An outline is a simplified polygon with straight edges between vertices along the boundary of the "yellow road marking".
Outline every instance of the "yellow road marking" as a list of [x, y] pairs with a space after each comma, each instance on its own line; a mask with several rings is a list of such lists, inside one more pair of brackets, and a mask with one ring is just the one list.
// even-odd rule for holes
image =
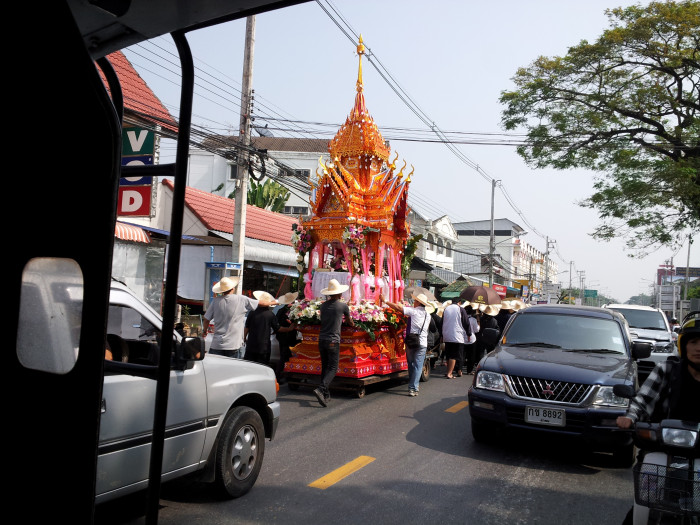
[[309, 487], [318, 488], [324, 490], [377, 459], [369, 456], [361, 456], [326, 475], [316, 480], [308, 485]]
[[468, 406], [468, 401], [462, 401], [445, 410], [446, 412], [455, 413], [463, 409]]

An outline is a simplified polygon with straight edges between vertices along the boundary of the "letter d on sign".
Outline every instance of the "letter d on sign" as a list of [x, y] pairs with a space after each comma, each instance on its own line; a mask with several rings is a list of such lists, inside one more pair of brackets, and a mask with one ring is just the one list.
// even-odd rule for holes
[[150, 212], [151, 200], [151, 194], [152, 186], [146, 185], [144, 186], [120, 186], [119, 190], [117, 206], [117, 215], [122, 216], [148, 216]]
[[123, 192], [123, 197], [121, 202], [121, 206], [120, 213], [132, 213], [139, 209], [142, 206], [143, 202], [142, 196], [136, 191], [127, 191], [129, 190]]

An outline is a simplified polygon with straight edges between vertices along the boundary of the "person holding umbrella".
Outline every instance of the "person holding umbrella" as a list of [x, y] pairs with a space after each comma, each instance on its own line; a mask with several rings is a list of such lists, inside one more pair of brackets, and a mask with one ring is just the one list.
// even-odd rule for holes
[[413, 306], [405, 306], [385, 300], [381, 293], [379, 297], [380, 304], [385, 304], [411, 318], [408, 334], [405, 339], [406, 349], [406, 357], [408, 366], [409, 378], [408, 387], [410, 396], [414, 397], [418, 395], [419, 389], [419, 382], [427, 350], [428, 331], [431, 323], [431, 315], [434, 309], [426, 295], [422, 293], [417, 293], [412, 294]]

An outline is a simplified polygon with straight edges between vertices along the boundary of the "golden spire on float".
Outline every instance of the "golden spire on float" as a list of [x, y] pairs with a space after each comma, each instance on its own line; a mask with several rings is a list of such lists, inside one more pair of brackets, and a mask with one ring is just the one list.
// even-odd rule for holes
[[390, 151], [366, 107], [363, 89], [362, 66], [362, 57], [365, 53], [365, 48], [361, 35], [357, 48], [359, 61], [355, 103], [346, 121], [329, 144], [332, 158], [338, 157], [344, 165], [348, 165], [344, 161], [350, 157], [355, 157], [361, 160], [357, 170], [350, 168], [360, 183], [364, 186], [369, 182], [367, 178], [366, 169], [374, 161], [375, 165], [387, 161]]

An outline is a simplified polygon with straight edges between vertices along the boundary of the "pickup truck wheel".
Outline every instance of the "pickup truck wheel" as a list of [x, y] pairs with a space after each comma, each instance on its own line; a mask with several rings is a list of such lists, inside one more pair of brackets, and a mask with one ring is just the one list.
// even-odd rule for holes
[[237, 407], [229, 413], [223, 423], [217, 445], [216, 464], [216, 482], [220, 491], [224, 497], [235, 498], [244, 495], [252, 488], [258, 477], [262, 464], [265, 445], [265, 436], [263, 423], [258, 413], [249, 407]]

